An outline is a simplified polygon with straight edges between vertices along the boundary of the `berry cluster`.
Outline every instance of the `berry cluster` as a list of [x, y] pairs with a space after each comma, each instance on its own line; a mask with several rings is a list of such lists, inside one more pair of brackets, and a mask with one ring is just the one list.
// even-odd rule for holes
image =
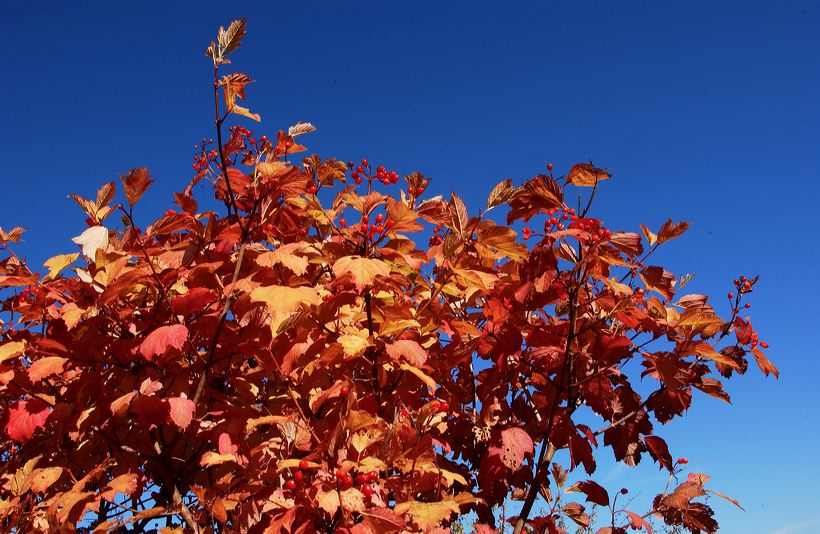
[[[373, 216], [373, 222], [371, 222], [371, 218], [367, 215], [363, 215], [360, 220], [359, 231], [368, 236], [371, 240], [375, 240], [377, 234], [380, 235], [384, 235], [389, 230], [393, 228], [396, 223], [392, 220], [385, 220], [385, 215], [380, 213]], [[345, 228], [348, 225], [346, 220], [343, 216], [338, 223], [341, 228]]]
[[354, 477], [342, 468], [338, 468], [335, 473], [338, 487], [342, 491], [353, 487], [354, 483], [359, 487], [359, 489], [365, 497], [369, 497], [373, 495], [374, 491], [372, 484], [378, 480], [378, 473], [371, 471], [367, 473], [359, 473]]
[[[239, 151], [249, 146], [255, 148], [258, 152], [263, 146], [267, 146], [270, 144], [266, 136], [262, 135], [259, 139], [255, 138], [252, 131], [240, 126], [231, 126], [229, 129], [232, 135], [230, 140], [226, 145], [228, 152]], [[232, 146], [235, 150], [230, 150]], [[277, 152], [275, 148], [273, 152]]]
[[[279, 157], [283, 155], [287, 155], [288, 150], [294, 145], [291, 139], [286, 139], [282, 144], [284, 150], [278, 145], [273, 147], [273, 152], [274, 156]], [[263, 136], [264, 141], [267, 142], [267, 139]]]
[[577, 219], [572, 225], [588, 233], [588, 236], [585, 241], [587, 245], [591, 245], [611, 239], [611, 232], [607, 229], [600, 226], [600, 222], [590, 219]]
[[292, 476], [284, 483], [284, 488], [288, 490], [293, 491], [302, 486], [306, 476], [310, 476], [313, 469], [307, 460], [300, 460], [298, 469], [291, 469]]
[[194, 145], [194, 150], [198, 150], [200, 152], [194, 156], [194, 162], [191, 167], [196, 171], [200, 171], [208, 167], [211, 161], [215, 161], [218, 155], [218, 152], [216, 148], [207, 151], [207, 147], [213, 143], [213, 139], [207, 139], [203, 138], [200, 144]]
[[565, 229], [564, 221], [570, 220], [574, 221], [578, 220], [578, 216], [575, 213], [575, 209], [564, 206], [562, 213], [558, 216], [559, 208], [551, 208], [548, 212], [549, 217], [545, 222], [543, 231], [547, 232], [556, 230], [560, 231]]
[[[756, 278], [751, 280], [747, 279], [744, 275], [733, 281], [737, 291], [737, 297], [735, 300], [735, 295], [732, 291], [727, 294], [727, 298], [731, 301], [734, 300], [733, 308], [736, 313], [739, 309], [740, 302], [742, 295], [753, 292], [753, 287], [757, 281]], [[746, 302], [743, 307], [747, 309], [751, 307], [751, 303]]]
[[361, 184], [364, 179], [370, 181], [377, 179], [385, 185], [396, 184], [400, 176], [393, 170], [389, 171], [383, 166], [377, 166], [375, 174], [372, 169], [367, 159], [363, 159], [357, 167], [352, 161], [348, 162], [348, 168], [353, 169], [351, 173], [351, 177], [357, 184]]
[[440, 245], [444, 241], [440, 233], [444, 226], [440, 223], [433, 229], [433, 236], [430, 237], [429, 244], [431, 246]]

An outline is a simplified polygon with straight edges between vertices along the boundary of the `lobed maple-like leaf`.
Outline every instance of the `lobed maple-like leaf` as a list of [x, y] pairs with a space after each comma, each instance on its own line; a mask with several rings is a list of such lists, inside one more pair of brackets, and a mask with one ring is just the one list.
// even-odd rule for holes
[[24, 442], [31, 438], [37, 429], [43, 428], [52, 410], [46, 403], [38, 399], [22, 400], [18, 402], [8, 410], [8, 420], [5, 426], [6, 433], [12, 439], [19, 442]]
[[182, 349], [188, 339], [188, 328], [182, 324], [161, 326], [149, 333], [139, 346], [139, 351], [142, 356], [148, 360], [152, 360], [159, 356], [163, 356], [170, 351], [178, 351]]

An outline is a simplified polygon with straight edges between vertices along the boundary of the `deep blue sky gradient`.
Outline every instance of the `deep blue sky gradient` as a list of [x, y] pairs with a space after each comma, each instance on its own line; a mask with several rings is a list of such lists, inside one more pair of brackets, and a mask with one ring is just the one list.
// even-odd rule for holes
[[[746, 513], [713, 499], [724, 532], [784, 534], [820, 532], [820, 512], [816, 504], [820, 441], [820, 350], [817, 342], [820, 140], [820, 2], [744, 2], [512, 3], [482, 2], [313, 2], [217, 3], [19, 2], [4, 7], [0, 27], [4, 47], [0, 92], [1, 226], [29, 228], [21, 250], [36, 265], [51, 255], [76, 250], [70, 239], [84, 229], [81, 212], [65, 195], [75, 192], [91, 196], [99, 185], [136, 166], [148, 166], [158, 181], [138, 207], [143, 224], [170, 207], [171, 194], [190, 180], [192, 147], [201, 136], [212, 136], [211, 68], [203, 52], [219, 24], [248, 15], [249, 33], [233, 65], [258, 80], [248, 88], [248, 106], [264, 118], [260, 132], [270, 134], [299, 120], [314, 122], [320, 130], [305, 139], [312, 151], [346, 160], [366, 158], [404, 173], [418, 170], [433, 178], [430, 193], [460, 192], [475, 212], [495, 182], [510, 176], [519, 182], [543, 170], [548, 160], [563, 174], [574, 162], [590, 160], [613, 171], [614, 178], [600, 189], [596, 213], [615, 229], [636, 229], [640, 221], [655, 229], [668, 217], [692, 221], [693, 229], [655, 258], [678, 273], [696, 272], [690, 291], [723, 296], [737, 275], [762, 275], [750, 312], [783, 376], [766, 380], [756, 368], [730, 385], [734, 407], [698, 394], [685, 423], [663, 427], [674, 456], [689, 456], [691, 470], [713, 474], [713, 487], [741, 500]], [[655, 466], [643, 466], [636, 474], [601, 462], [610, 488], [629, 484], [644, 500], [662, 487]]]

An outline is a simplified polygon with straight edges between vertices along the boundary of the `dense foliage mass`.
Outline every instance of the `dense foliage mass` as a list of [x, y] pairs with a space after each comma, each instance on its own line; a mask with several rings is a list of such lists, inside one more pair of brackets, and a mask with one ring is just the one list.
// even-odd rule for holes
[[[268, 138], [225, 123], [236, 115], [260, 119], [239, 104], [251, 79], [243, 73], [220, 73], [245, 33], [245, 21], [235, 21], [207, 48], [214, 67], [216, 142], [206, 139], [197, 147], [194, 179], [176, 198], [176, 207], [142, 230], [134, 207], [153, 181], [145, 168], [122, 175], [123, 204], [115, 204], [115, 184], [105, 184], [93, 199], [72, 196], [84, 211], [88, 228], [73, 240], [82, 250], [49, 258], [44, 276], [33, 272], [14, 251], [23, 229], [0, 231], [4, 322], [0, 344], [1, 449], [0, 522], [3, 531], [141, 531], [162, 527], [162, 532], [448, 532], [459, 517], [469, 516], [476, 533], [502, 530], [565, 533], [570, 521], [586, 527], [591, 503], [606, 510], [599, 533], [651, 530], [650, 517], [694, 531], [716, 531], [703, 473], [679, 479], [687, 460], [674, 460], [656, 427], [686, 413], [696, 390], [728, 402], [722, 379], [746, 372], [749, 354], [765, 374], [777, 374], [749, 320], [739, 315], [757, 279], [739, 278], [728, 300], [729, 317], [719, 317], [706, 295], [679, 293], [686, 281], [648, 261], [657, 248], [685, 232], [688, 224], [668, 222], [654, 232], [642, 225], [639, 233], [610, 230], [589, 212], [598, 184], [611, 175], [587, 162], [571, 167], [560, 186], [551, 169], [515, 187], [510, 179], [496, 185], [481, 211], [469, 210], [459, 196], [426, 198], [427, 178], [417, 172], [402, 177], [382, 166], [309, 156], [294, 162], [313, 126], [303, 122]], [[644, 512], [624, 509], [626, 489], [610, 492], [594, 480], [597, 448], [632, 466], [648, 457], [673, 478]], [[192, 187], [210, 182], [226, 213], [200, 210]], [[567, 187], [581, 187], [586, 200], [573, 209], [564, 201]]]

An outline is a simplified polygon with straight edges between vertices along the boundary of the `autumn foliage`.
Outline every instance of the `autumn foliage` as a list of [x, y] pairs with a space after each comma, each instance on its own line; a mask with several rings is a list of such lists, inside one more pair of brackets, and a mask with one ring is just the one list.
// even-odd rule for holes
[[[119, 197], [114, 183], [105, 184], [91, 200], [74, 195], [89, 227], [73, 240], [80, 249], [48, 259], [45, 274], [35, 273], [15, 252], [23, 230], [0, 231], [3, 321], [0, 343], [1, 531], [141, 531], [162, 527], [164, 532], [448, 532], [456, 518], [470, 515], [475, 532], [501, 532], [503, 507], [508, 530], [558, 533], [573, 523], [587, 525], [592, 504], [605, 508], [597, 532], [651, 531], [650, 517], [694, 531], [716, 531], [704, 474], [684, 473], [686, 459], [674, 460], [658, 426], [686, 413], [696, 391], [728, 402], [723, 381], [746, 371], [750, 355], [763, 372], [777, 374], [749, 320], [739, 315], [757, 280], [739, 278], [728, 300], [681, 292], [686, 280], [651, 262], [652, 253], [684, 232], [689, 224], [668, 222], [656, 230], [615, 231], [590, 214], [593, 198], [611, 174], [588, 163], [575, 164], [561, 178], [550, 170], [516, 185], [509, 179], [494, 186], [485, 205], [470, 209], [456, 193], [447, 198], [424, 195], [430, 179], [416, 172], [403, 176], [377, 164], [304, 156], [312, 125], [304, 122], [266, 138], [229, 122], [260, 118], [242, 105], [250, 76], [223, 72], [245, 33], [245, 21], [235, 21], [206, 50], [213, 62], [216, 131], [196, 148], [193, 179], [175, 195], [175, 207], [142, 229], [138, 202], [153, 182], [148, 170], [136, 168], [121, 176]], [[594, 480], [597, 454], [609, 454], [628, 465], [651, 461], [671, 475], [648, 510], [625, 510], [626, 489], [606, 489]], [[220, 209], [202, 210], [193, 192], [196, 184], [211, 183]], [[564, 201], [569, 187], [585, 199], [574, 208]]]

